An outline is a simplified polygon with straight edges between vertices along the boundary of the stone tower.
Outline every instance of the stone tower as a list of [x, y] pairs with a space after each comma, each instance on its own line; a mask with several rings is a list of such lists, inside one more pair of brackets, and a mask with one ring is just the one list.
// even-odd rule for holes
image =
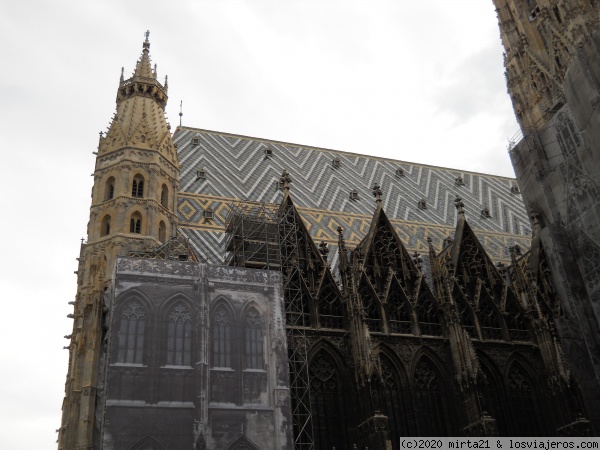
[[74, 321], [70, 342], [69, 368], [66, 381], [62, 423], [59, 435], [59, 449], [91, 448], [98, 444], [100, 423], [97, 419], [96, 406], [103, 384], [101, 349], [104, 344], [106, 301], [116, 257], [148, 251], [166, 241], [176, 233], [176, 217], [175, 213], [179, 175], [178, 157], [164, 111], [167, 101], [167, 78], [163, 85], [157, 80], [156, 65], [152, 69], [149, 51], [150, 45], [147, 32], [142, 52], [131, 79], [124, 79], [122, 71], [116, 101], [116, 112], [105, 136], [101, 133], [95, 167], [87, 242], [81, 245], [78, 270], [78, 287], [72, 317]]
[[590, 420], [598, 425], [600, 417], [600, 256], [600, 111], [597, 107], [600, 103], [600, 2], [593, 0], [494, 0], [504, 47], [507, 86], [522, 133], [511, 145], [510, 154], [524, 200], [539, 220], [539, 236], [561, 299], [564, 316], [557, 321], [557, 328], [571, 365], [584, 390]]

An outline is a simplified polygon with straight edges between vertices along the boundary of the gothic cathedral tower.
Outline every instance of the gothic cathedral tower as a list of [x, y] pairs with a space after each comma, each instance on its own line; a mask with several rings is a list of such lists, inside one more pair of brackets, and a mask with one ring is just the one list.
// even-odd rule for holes
[[563, 312], [556, 325], [571, 366], [581, 384], [590, 420], [600, 424], [600, 147], [600, 36], [600, 2], [596, 0], [494, 0], [504, 49], [507, 86], [522, 133], [511, 145], [510, 154], [526, 205], [532, 210], [532, 216], [540, 219], [539, 236], [548, 259], [554, 283], [558, 288]]
[[59, 449], [91, 448], [98, 444], [100, 423], [96, 415], [96, 405], [103, 382], [100, 357], [105, 335], [105, 292], [109, 286], [116, 257], [135, 252], [144, 252], [156, 247], [176, 234], [176, 217], [175, 213], [179, 175], [178, 156], [164, 112], [167, 101], [167, 78], [162, 85], [157, 79], [156, 66], [152, 69], [149, 53], [150, 45], [147, 32], [143, 50], [132, 77], [125, 80], [122, 72], [116, 100], [116, 112], [105, 136], [101, 134], [95, 167], [87, 242], [81, 245], [78, 270], [78, 287], [72, 316], [74, 322], [70, 345], [69, 368], [66, 381], [62, 423], [59, 435]]

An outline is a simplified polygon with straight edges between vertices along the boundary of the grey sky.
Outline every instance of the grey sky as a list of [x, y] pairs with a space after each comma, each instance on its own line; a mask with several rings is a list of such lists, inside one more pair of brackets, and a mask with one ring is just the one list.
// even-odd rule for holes
[[121, 66], [129, 77], [140, 54], [144, 30], [151, 30], [151, 56], [161, 78], [169, 74], [169, 104], [166, 111], [173, 127], [178, 124], [179, 101], [184, 100], [184, 125], [462, 169], [513, 176], [505, 146], [517, 129], [503, 79], [502, 53], [492, 0], [371, 1], [303, 0], [120, 1], [28, 0], [0, 3], [0, 124], [0, 146], [4, 158], [0, 168], [3, 214], [0, 229], [3, 239], [0, 275], [1, 324], [0, 449], [54, 449], [68, 359], [63, 336], [71, 333], [72, 321], [65, 316], [73, 310], [67, 302], [74, 300], [79, 239], [86, 234], [95, 151], [99, 132], [106, 129], [113, 112]]

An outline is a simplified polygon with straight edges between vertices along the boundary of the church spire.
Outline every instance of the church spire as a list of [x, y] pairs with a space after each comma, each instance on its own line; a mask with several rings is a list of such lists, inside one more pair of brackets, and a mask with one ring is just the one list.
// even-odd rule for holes
[[145, 36], [145, 40], [143, 43], [143, 47], [142, 54], [136, 65], [134, 76], [135, 77], [151, 78], [155, 79], [156, 78], [152, 68], [149, 52], [150, 47], [149, 36], [150, 32], [146, 30]]

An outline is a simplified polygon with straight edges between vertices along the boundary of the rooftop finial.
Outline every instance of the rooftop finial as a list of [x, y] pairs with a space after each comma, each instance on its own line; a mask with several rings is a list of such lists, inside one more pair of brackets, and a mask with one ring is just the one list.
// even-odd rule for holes
[[289, 185], [292, 181], [292, 179], [289, 173], [285, 168], [280, 179], [281, 184], [284, 191], [287, 192], [289, 191]]
[[150, 47], [149, 38], [150, 33], [148, 29], [145, 33], [145, 40], [143, 44], [143, 50], [146, 52], [148, 52]]
[[465, 214], [464, 205], [462, 198], [457, 195], [454, 202], [459, 215], [463, 215]]
[[179, 114], [180, 122], [180, 128], [182, 125], [182, 118], [183, 114], [182, 109], [182, 103], [183, 103], [181, 99], [180, 104], [180, 110]]
[[376, 183], [373, 188], [372, 192], [375, 198], [377, 203], [381, 203], [382, 201], [382, 193], [383, 193], [379, 184]]

